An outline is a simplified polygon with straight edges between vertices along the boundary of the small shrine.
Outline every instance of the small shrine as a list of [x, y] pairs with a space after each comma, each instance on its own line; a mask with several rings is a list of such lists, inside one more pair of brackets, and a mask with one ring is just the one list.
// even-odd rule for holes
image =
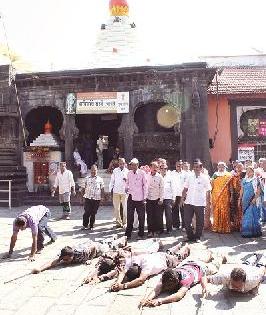
[[45, 124], [43, 129], [44, 133], [40, 134], [36, 139], [31, 142], [28, 149], [24, 154], [24, 165], [27, 169], [28, 176], [28, 180], [27, 184], [29, 192], [35, 192], [41, 189], [48, 190], [53, 185], [58, 168], [59, 162], [63, 161], [62, 160], [62, 153], [60, 150], [60, 144], [56, 136], [52, 133], [53, 127], [49, 120]]
[[50, 122], [49, 123], [49, 119], [44, 126], [44, 134], [40, 134], [31, 144], [30, 142], [30, 146], [35, 147], [59, 147], [59, 143], [55, 136], [52, 133], [52, 126]]

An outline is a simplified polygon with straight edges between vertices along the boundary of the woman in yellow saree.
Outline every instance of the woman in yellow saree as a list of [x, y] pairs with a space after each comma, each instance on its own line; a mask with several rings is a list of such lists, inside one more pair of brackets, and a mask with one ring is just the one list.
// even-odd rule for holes
[[231, 231], [230, 205], [230, 191], [232, 176], [232, 174], [226, 171], [226, 164], [223, 162], [218, 162], [218, 171], [213, 174], [212, 181], [212, 204], [213, 218], [212, 231], [220, 233], [230, 233]]

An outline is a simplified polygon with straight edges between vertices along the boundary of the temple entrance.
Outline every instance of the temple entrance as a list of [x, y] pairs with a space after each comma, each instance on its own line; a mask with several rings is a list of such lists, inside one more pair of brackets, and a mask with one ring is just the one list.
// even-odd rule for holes
[[27, 115], [25, 121], [25, 125], [27, 130], [29, 134], [27, 140], [27, 145], [30, 145], [31, 142], [37, 138], [40, 134], [44, 133], [44, 126], [47, 121], [49, 121], [52, 126], [52, 132], [55, 136], [59, 137], [59, 132], [62, 126], [63, 122], [63, 116], [61, 112], [57, 109], [53, 107], [47, 106], [42, 106], [44, 107], [39, 107], [35, 109], [32, 109]]
[[76, 115], [76, 125], [79, 130], [79, 135], [76, 141], [75, 146], [77, 147], [82, 159], [83, 159], [89, 168], [93, 163], [97, 162], [97, 152], [96, 154], [97, 141], [101, 135], [108, 139], [108, 144], [107, 148], [103, 152], [103, 168], [107, 169], [111, 160], [112, 160], [115, 150], [118, 145], [118, 129], [121, 123], [121, 119], [122, 115], [116, 114], [104, 114], [98, 115], [85, 114], [81, 115]]

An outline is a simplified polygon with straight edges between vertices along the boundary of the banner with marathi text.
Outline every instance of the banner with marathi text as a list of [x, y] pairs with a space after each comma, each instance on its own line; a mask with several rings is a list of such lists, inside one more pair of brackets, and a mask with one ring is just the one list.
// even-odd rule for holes
[[76, 93], [76, 103], [75, 114], [99, 114], [122, 113], [129, 113], [129, 92], [86, 92], [84, 93]]

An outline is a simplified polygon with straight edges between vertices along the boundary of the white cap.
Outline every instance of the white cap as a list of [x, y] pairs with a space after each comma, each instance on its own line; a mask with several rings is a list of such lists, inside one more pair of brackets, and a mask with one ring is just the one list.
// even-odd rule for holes
[[222, 165], [227, 168], [227, 166], [225, 162], [221, 161], [220, 162], [219, 160], [218, 165]]
[[130, 164], [139, 164], [139, 162], [137, 158], [133, 158], [130, 162]]

